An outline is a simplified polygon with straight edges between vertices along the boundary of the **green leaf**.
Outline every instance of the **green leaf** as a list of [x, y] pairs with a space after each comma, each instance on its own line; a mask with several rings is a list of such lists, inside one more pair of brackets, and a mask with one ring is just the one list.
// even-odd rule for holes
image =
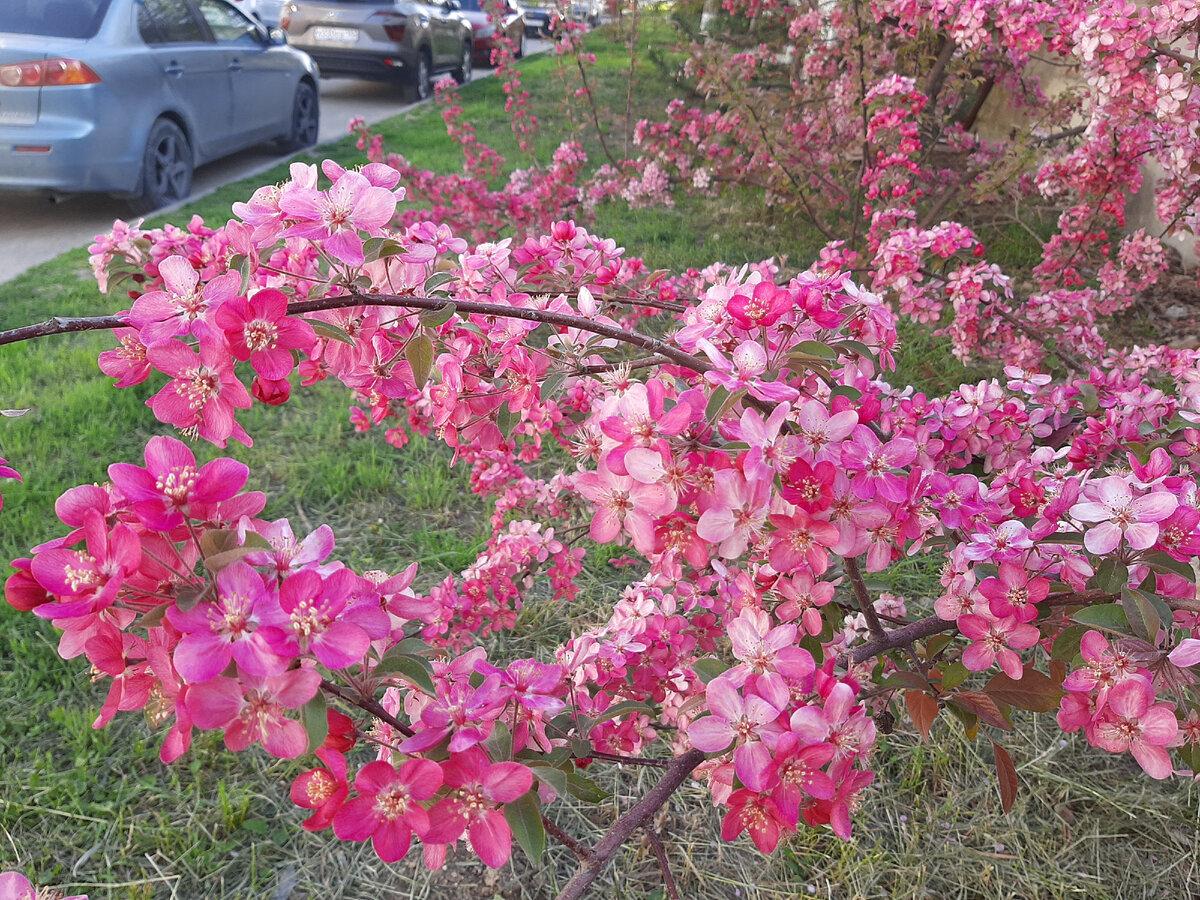
[[706, 407], [706, 419], [711, 422], [715, 421], [717, 416], [723, 409], [729, 398], [729, 394], [728, 390], [720, 386], [716, 386], [713, 390]]
[[1089, 629], [1088, 625], [1078, 624], [1069, 626], [1061, 632], [1054, 642], [1051, 654], [1051, 659], [1071, 663], [1080, 653], [1080, 648], [1082, 639]]
[[493, 762], [504, 762], [511, 761], [513, 753], [513, 739], [508, 727], [502, 722], [496, 722], [488, 738], [483, 741], [484, 746]]
[[418, 314], [418, 319], [421, 325], [427, 327], [436, 329], [450, 320], [456, 312], [456, 306], [452, 301], [437, 309], [431, 310], [425, 310]]
[[566, 373], [559, 372], [548, 376], [543, 380], [540, 386], [540, 397], [543, 402], [553, 399], [561, 392], [566, 378]]
[[1127, 586], [1129, 579], [1128, 567], [1112, 558], [1107, 558], [1101, 564], [1096, 573], [1091, 580], [1100, 590], [1115, 594], [1119, 593]]
[[310, 753], [322, 745], [328, 733], [328, 727], [327, 706], [324, 694], [318, 690], [314, 697], [301, 708], [301, 719], [308, 741], [307, 748]]
[[569, 794], [587, 803], [599, 803], [611, 795], [589, 779], [575, 771], [567, 774]]
[[1072, 616], [1073, 620], [1084, 625], [1102, 630], [1124, 634], [1130, 634], [1130, 625], [1124, 610], [1119, 604], [1110, 603], [1091, 606], [1079, 611]]
[[706, 684], [710, 682], [719, 675], [728, 670], [729, 666], [725, 663], [713, 657], [704, 657], [693, 662], [692, 668], [696, 675]]
[[794, 351], [807, 355], [827, 359], [836, 359], [838, 354], [831, 346], [825, 343], [813, 340], [807, 340], [801, 342], [793, 348]]
[[411, 337], [405, 345], [405, 357], [412, 369], [417, 388], [421, 390], [428, 381], [434, 360], [434, 346], [429, 337], [423, 334], [418, 334]]
[[436, 690], [432, 681], [430, 663], [421, 657], [391, 651], [374, 667], [373, 672], [380, 675], [389, 674], [397, 674], [411, 682], [429, 694], [435, 694]]
[[325, 321], [316, 319], [306, 319], [317, 335], [328, 339], [335, 340], [354, 346], [355, 341], [348, 333], [339, 327]]
[[424, 292], [431, 293], [435, 291], [439, 288], [457, 279], [457, 274], [449, 271], [440, 271], [434, 273], [428, 277], [424, 283]]
[[239, 546], [205, 557], [203, 561], [206, 568], [213, 573], [219, 572], [251, 553], [256, 552], [257, 548], [251, 547]]
[[614, 703], [595, 719], [596, 724], [635, 712], [641, 712], [654, 713], [656, 708], [645, 702], [631, 700]]
[[1152, 644], [1156, 643], [1157, 636], [1162, 626], [1162, 619], [1158, 610], [1147, 595], [1138, 590], [1126, 588], [1122, 593], [1122, 605], [1131, 628], [1136, 636], [1140, 637]]
[[859, 401], [862, 397], [862, 392], [857, 388], [847, 385], [838, 385], [830, 390], [830, 397], [844, 396], [853, 401]]
[[961, 684], [969, 677], [970, 673], [960, 661], [956, 660], [946, 665], [941, 667], [942, 673], [942, 690], [951, 690]]
[[266, 835], [269, 830], [269, 826], [267, 822], [261, 819], [246, 819], [240, 826], [242, 829], [257, 835]]
[[1191, 564], [1185, 561], [1178, 560], [1166, 553], [1160, 551], [1146, 557], [1145, 562], [1151, 567], [1157, 570], [1163, 570], [1171, 572], [1184, 578], [1188, 581], [1194, 583], [1196, 579], [1196, 573]]
[[880, 682], [880, 687], [887, 689], [903, 689], [921, 691], [928, 691], [931, 686], [929, 681], [918, 673], [906, 670], [900, 670], [890, 674]]
[[530, 791], [517, 800], [504, 806], [504, 815], [517, 841], [531, 861], [538, 862], [543, 855], [546, 845], [545, 833], [541, 818], [540, 808], [535, 791]]
[[536, 777], [550, 787], [560, 797], [566, 796], [569, 792], [568, 775], [561, 769], [548, 765], [532, 764], [530, 769]]
[[842, 340], [832, 346], [841, 353], [852, 354], [866, 358], [873, 358], [874, 354], [870, 347], [860, 341], [852, 340]]

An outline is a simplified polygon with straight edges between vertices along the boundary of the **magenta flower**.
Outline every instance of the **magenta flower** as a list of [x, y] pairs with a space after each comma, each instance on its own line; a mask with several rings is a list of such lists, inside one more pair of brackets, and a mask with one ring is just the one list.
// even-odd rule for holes
[[743, 788], [733, 792], [728, 801], [730, 809], [722, 821], [721, 836], [724, 841], [732, 841], [745, 830], [756, 846], [762, 853], [770, 853], [775, 850], [783, 833], [794, 830], [771, 796]]
[[744, 609], [740, 615], [727, 626], [734, 656], [742, 662], [738, 669], [757, 675], [774, 672], [790, 680], [811, 682], [816, 666], [810, 653], [797, 645], [798, 627], [788, 624], [772, 627], [769, 615], [762, 610]]
[[1178, 721], [1170, 702], [1155, 702], [1155, 693], [1149, 681], [1140, 676], [1121, 681], [1110, 690], [1107, 703], [1098, 716], [1094, 730], [1095, 744], [1103, 749], [1116, 753], [1129, 751], [1145, 771], [1155, 779], [1165, 779], [1173, 773], [1170, 756], [1165, 748], [1172, 745], [1178, 733]]
[[138, 384], [146, 380], [153, 370], [147, 359], [147, 351], [136, 330], [128, 328], [114, 329], [114, 335], [118, 337], [119, 345], [116, 349], [104, 351], [98, 356], [98, 367], [107, 375], [117, 379], [114, 387], [123, 388]]
[[805, 568], [818, 577], [828, 569], [828, 548], [838, 543], [840, 536], [838, 529], [826, 521], [815, 519], [798, 507], [792, 515], [771, 515], [770, 520], [777, 529], [771, 537], [770, 564], [778, 573], [791, 573]]
[[429, 827], [429, 816], [421, 802], [430, 799], [443, 784], [442, 768], [436, 763], [425, 759], [408, 759], [397, 768], [388, 762], [378, 761], [368, 763], [358, 773], [354, 785], [360, 795], [346, 802], [336, 813], [333, 820], [334, 833], [342, 840], [361, 841], [371, 838], [376, 852], [384, 862], [396, 862], [407, 854], [413, 834], [423, 838]]
[[292, 182], [285, 186], [279, 200], [279, 209], [297, 222], [284, 232], [285, 237], [300, 237], [319, 242], [326, 253], [339, 261], [356, 266], [364, 263], [363, 246], [360, 230], [376, 236], [392, 220], [398, 199], [393, 191], [373, 185], [361, 172], [344, 171], [334, 182], [328, 191], [321, 191]]
[[39, 617], [49, 619], [65, 619], [90, 614], [111, 606], [126, 577], [136, 572], [141, 562], [142, 552], [140, 539], [132, 527], [120, 522], [109, 531], [105, 519], [99, 511], [90, 509], [85, 513], [82, 530], [86, 540], [86, 550], [59, 548], [45, 550], [33, 558], [31, 569], [33, 576], [42, 587], [57, 598], [57, 602], [40, 604], [34, 611]]
[[320, 831], [330, 826], [336, 813], [340, 809], [349, 793], [346, 761], [342, 753], [324, 746], [316, 749], [316, 755], [329, 768], [317, 768], [307, 771], [296, 778], [289, 793], [294, 804], [302, 808], [313, 810], [313, 814], [301, 824], [304, 829], [310, 831]]
[[262, 378], [272, 381], [286, 379], [292, 371], [294, 360], [291, 351], [310, 349], [317, 339], [312, 327], [307, 321], [288, 316], [288, 298], [279, 290], [267, 289], [258, 292], [248, 299], [239, 296], [228, 300], [216, 312], [216, 322], [225, 333], [232, 355], [239, 360], [249, 360], [253, 368]]
[[[372, 639], [386, 636], [390, 629], [390, 619], [377, 602], [355, 602], [356, 584], [362, 580], [348, 569], [341, 569], [325, 580], [314, 570], [302, 570], [284, 580], [279, 589], [278, 604], [284, 618], [279, 626], [284, 636], [282, 641], [272, 641], [273, 650], [284, 658], [310, 654], [330, 669], [341, 669], [362, 661]], [[275, 631], [267, 635], [268, 641], [275, 637]]]
[[967, 670], [984, 671], [996, 663], [1013, 680], [1021, 679], [1023, 671], [1021, 661], [1014, 649], [1026, 649], [1034, 645], [1040, 639], [1040, 632], [1035, 626], [1019, 622], [1015, 616], [997, 617], [989, 611], [982, 610], [977, 613], [960, 616], [957, 621], [959, 629], [973, 643], [963, 652], [962, 661]]
[[1158, 539], [1160, 522], [1168, 518], [1178, 505], [1178, 500], [1173, 494], [1163, 491], [1149, 493], [1135, 498], [1126, 477], [1109, 476], [1090, 483], [1087, 494], [1095, 499], [1077, 503], [1071, 507], [1070, 515], [1081, 522], [1096, 523], [1085, 533], [1084, 544], [1089, 553], [1105, 555], [1115, 550], [1123, 538], [1134, 550], [1144, 550], [1153, 546]]
[[274, 592], [268, 589], [259, 573], [243, 561], [238, 561], [217, 573], [217, 595], [216, 600], [201, 602], [186, 611], [175, 605], [167, 611], [168, 622], [185, 634], [175, 650], [174, 661], [179, 674], [190, 683], [206, 682], [221, 674], [233, 659], [241, 672], [255, 676], [279, 675], [288, 665], [291, 659], [277, 652], [271, 629], [262, 629], [263, 625], [287, 628], [287, 622]]
[[978, 585], [978, 590], [988, 602], [991, 613], [998, 618], [1013, 616], [1020, 622], [1031, 622], [1037, 615], [1036, 605], [1049, 595], [1049, 580], [1041, 577], [1030, 578], [1029, 573], [1021, 566], [1011, 562], [1001, 562], [998, 577], [988, 578]]
[[232, 497], [244, 486], [249, 470], [245, 464], [227, 458], [215, 459], [197, 469], [195, 456], [187, 446], [175, 438], [156, 436], [148, 442], [145, 451], [146, 468], [124, 463], [109, 465], [108, 475], [133, 507], [133, 512], [148, 528], [158, 531], [166, 531], [182, 523], [194, 504], [214, 504]]
[[787, 732], [780, 737], [774, 749], [771, 780], [777, 782], [770, 795], [791, 825], [798, 823], [802, 803], [806, 797], [831, 800], [836, 792], [836, 784], [822, 768], [832, 760], [835, 754], [835, 748], [828, 743], [806, 744], [794, 732]]
[[449, 752], [460, 752], [484, 740], [491, 732], [494, 720], [500, 716], [512, 694], [512, 688], [504, 683], [498, 675], [488, 675], [477, 689], [464, 681], [441, 685], [437, 697], [421, 711], [421, 721], [423, 728], [400, 744], [400, 751], [407, 753], [423, 751], [435, 746], [449, 735]]
[[180, 341], [172, 340], [148, 348], [148, 359], [156, 368], [170, 376], [172, 380], [147, 402], [159, 420], [185, 430], [194, 428], [199, 436], [223, 449], [231, 437], [249, 446], [252, 442], [234, 418], [234, 409], [248, 409], [253, 403], [244, 385], [237, 378], [230, 358], [224, 349], [210, 341], [201, 340], [199, 354]]
[[477, 745], [459, 753], [453, 753], [442, 766], [445, 786], [453, 789], [448, 797], [440, 801], [429, 811], [430, 827], [423, 839], [428, 844], [444, 844], [454, 842], [466, 831], [473, 850], [488, 867], [497, 868], [505, 864], [511, 855], [512, 832], [499, 805], [516, 801], [530, 790], [533, 784], [533, 775], [529, 768], [514, 762], [491, 763], [486, 753]]
[[[741, 328], [750, 329], [757, 326], [770, 327], [793, 308], [794, 301], [790, 292], [786, 289], [778, 287], [770, 281], [762, 281], [753, 286], [751, 294], [736, 293], [727, 301], [727, 310], [730, 316]], [[748, 290], [750, 286], [744, 285], [738, 290]]]
[[235, 272], [227, 272], [214, 278], [199, 289], [199, 274], [188, 259], [181, 256], [169, 256], [159, 263], [158, 270], [164, 286], [163, 290], [146, 292], [135, 301], [127, 319], [138, 330], [140, 341], [150, 348], [176, 336], [190, 333], [202, 338], [208, 337], [208, 314], [213, 308], [237, 295], [240, 288], [240, 275]]
[[244, 675], [239, 679], [221, 677], [188, 687], [185, 703], [193, 724], [204, 730], [225, 728], [225, 744], [231, 751], [238, 752], [260, 742], [268, 753], [278, 758], [294, 758], [304, 753], [308, 742], [305, 730], [301, 723], [287, 716], [286, 711], [299, 709], [315, 696], [320, 687], [321, 677], [315, 670], [301, 668], [266, 678]]
[[624, 531], [630, 535], [634, 547], [646, 555], [655, 550], [655, 519], [674, 511], [675, 503], [673, 493], [662, 484], [642, 484], [631, 477], [613, 474], [602, 462], [597, 472], [584, 472], [576, 476], [575, 485], [579, 493], [596, 505], [590, 529], [592, 539], [602, 543], [613, 542]]
[[[61, 892], [51, 891], [47, 894], [40, 894], [34, 885], [22, 874], [11, 871], [0, 873], [0, 900], [38, 900], [39, 896], [52, 896], [56, 898], [61, 896]], [[62, 900], [88, 900], [87, 895], [73, 895], [69, 897], [61, 897]]]

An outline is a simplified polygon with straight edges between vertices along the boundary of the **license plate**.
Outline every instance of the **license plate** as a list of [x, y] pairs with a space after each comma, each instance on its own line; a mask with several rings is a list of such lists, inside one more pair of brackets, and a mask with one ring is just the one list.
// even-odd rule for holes
[[314, 28], [314, 40], [321, 42], [355, 43], [358, 38], [358, 30], [354, 28], [344, 28], [320, 26]]

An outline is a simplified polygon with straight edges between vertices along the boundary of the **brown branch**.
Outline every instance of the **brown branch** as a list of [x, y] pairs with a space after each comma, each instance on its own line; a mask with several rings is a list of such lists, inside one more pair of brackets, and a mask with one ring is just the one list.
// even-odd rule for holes
[[652, 849], [659, 863], [667, 893], [670, 900], [680, 900], [677, 886], [671, 872], [662, 841], [652, 823], [647, 823], [644, 829]]
[[14, 343], [49, 336], [98, 330], [110, 330], [129, 326], [125, 320], [117, 316], [103, 317], [54, 317], [41, 323], [16, 328], [0, 332], [0, 345]]
[[406, 737], [410, 737], [415, 733], [410, 727], [402, 722], [371, 697], [350, 693], [338, 685], [326, 679], [322, 679], [320, 688], [328, 693], [338, 697], [344, 701], [360, 708], [394, 728]]
[[662, 780], [635, 805], [618, 819], [592, 851], [594, 857], [582, 860], [575, 873], [557, 896], [556, 900], [581, 900], [624, 842], [639, 828], [644, 827], [706, 757], [701, 751], [693, 749], [671, 762]]
[[916, 641], [944, 632], [957, 630], [957, 622], [945, 620], [938, 616], [934, 615], [887, 632], [885, 637], [868, 642], [839, 656], [838, 665], [845, 666], [849, 663], [860, 663], [891, 650], [905, 647]]
[[888, 633], [884, 628], [875, 610], [856, 558], [846, 556], [843, 560], [843, 567], [850, 581], [857, 604], [867, 622], [868, 629], [876, 641], [886, 640]]
[[590, 860], [594, 859], [593, 851], [566, 832], [546, 816], [542, 814], [541, 818], [545, 831], [569, 849], [581, 860]]
[[579, 759], [598, 759], [606, 761], [645, 767], [664, 768], [670, 768], [674, 761], [668, 759], [641, 757], [627, 757], [594, 749], [574, 758]]
[[958, 48], [957, 42], [943, 35], [938, 35], [941, 43], [940, 51], [936, 60], [928, 75], [924, 91], [931, 108], [935, 105], [945, 82], [948, 66]]
[[689, 354], [661, 340], [582, 317], [533, 308], [524, 308], [495, 303], [451, 300], [427, 297], [353, 293], [346, 296], [326, 298], [289, 304], [289, 314], [299, 314], [357, 306], [381, 306], [414, 309], [443, 309], [449, 301], [453, 303], [458, 313], [512, 318], [578, 329], [640, 347], [668, 358], [671, 362], [701, 373], [715, 370], [715, 366], [708, 361]]

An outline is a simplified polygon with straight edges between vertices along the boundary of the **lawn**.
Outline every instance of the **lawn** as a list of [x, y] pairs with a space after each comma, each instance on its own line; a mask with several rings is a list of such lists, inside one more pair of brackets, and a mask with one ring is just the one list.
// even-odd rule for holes
[[[158, 739], [140, 718], [125, 713], [102, 732], [90, 727], [105, 694], [79, 661], [59, 660], [53, 628], [0, 604], [0, 868], [20, 867], [38, 880], [98, 898], [346, 898], [474, 896], [549, 897], [570, 868], [566, 852], [554, 848], [540, 866], [518, 861], [493, 874], [461, 856], [433, 876], [414, 858], [389, 868], [368, 848], [302, 832], [285, 787], [307, 765], [273, 760], [262, 753], [228, 754], [214, 734], [200, 734], [188, 756], [170, 767], [157, 762]], [[1060, 733], [1049, 718], [1024, 717], [1005, 744], [1016, 760], [1022, 785], [1014, 811], [1003, 814], [986, 741], [971, 743], [947, 716], [937, 722], [932, 743], [923, 745], [903, 719], [877, 750], [880, 778], [858, 811], [853, 841], [843, 844], [826, 831], [804, 830], [770, 861], [744, 841], [722, 845], [700, 790], [687, 789], [660, 822], [685, 897], [755, 897], [1181, 897], [1200, 894], [1200, 798], [1195, 784], [1151, 782], [1129, 758], [1107, 757]], [[483, 546], [482, 509], [444, 447], [419, 439], [397, 452], [376, 432], [356, 433], [348, 420], [348, 396], [334, 384], [301, 390], [285, 408], [258, 407], [243, 418], [256, 446], [228, 451], [252, 466], [250, 487], [268, 492], [267, 518], [289, 516], [298, 528], [328, 522], [340, 537], [336, 557], [355, 567], [397, 571], [417, 559], [427, 583], [463, 568]], [[11, 559], [65, 530], [51, 514], [54, 499], [70, 485], [104, 480], [109, 462], [138, 461], [146, 438], [167, 432], [142, 405], [156, 385], [117, 391], [95, 367], [95, 356], [112, 342], [92, 334], [0, 348], [0, 406], [32, 408], [28, 415], [0, 423], [0, 454], [21, 469], [26, 483], [4, 487], [0, 550]], [[748, 262], [772, 255], [802, 269], [820, 244], [810, 233], [764, 214], [752, 197], [735, 195], [715, 202], [683, 197], [671, 208], [635, 210], [604, 206], [588, 226], [659, 269]], [[590, 74], [609, 142], [623, 150], [627, 123], [662, 106], [673, 87], [668, 25], [651, 17], [641, 32], [633, 116], [625, 115], [630, 56], [612, 26], [594, 34], [588, 45], [600, 58]], [[123, 305], [98, 293], [83, 250], [75, 250], [0, 286], [0, 329], [62, 315], [102, 315]], [[543, 161], [565, 136], [582, 140], [595, 164], [603, 160], [598, 137], [570, 96], [575, 75], [562, 59], [543, 55], [520, 64], [542, 128], [534, 153]], [[549, 604], [526, 606], [521, 629], [498, 648], [528, 653], [546, 647], [601, 608], [614, 581], [601, 564], [585, 572], [582, 603], [566, 611]], [[380, 125], [387, 142], [415, 162], [448, 172], [458, 164], [435, 109], [430, 105]], [[955, 363], [940, 340], [912, 327], [894, 377], [935, 392], [981, 376]], [[489, 78], [461, 90], [467, 119], [515, 166], [530, 165], [506, 130], [499, 83]], [[661, 897], [654, 855], [635, 841], [596, 892], [603, 897]], [[613, 797], [598, 810], [570, 806], [559, 813], [562, 826], [583, 835], [645, 790], [644, 771], [604, 776]], [[287, 177], [284, 165], [260, 177], [232, 185], [170, 216], [178, 224], [197, 214], [217, 224], [258, 185]], [[886, 573], [886, 586], [919, 607], [936, 588], [936, 572], [916, 558]], [[348, 166], [365, 161], [349, 138], [320, 151]], [[1005, 233], [1013, 260], [1029, 256], [1028, 238]]]

